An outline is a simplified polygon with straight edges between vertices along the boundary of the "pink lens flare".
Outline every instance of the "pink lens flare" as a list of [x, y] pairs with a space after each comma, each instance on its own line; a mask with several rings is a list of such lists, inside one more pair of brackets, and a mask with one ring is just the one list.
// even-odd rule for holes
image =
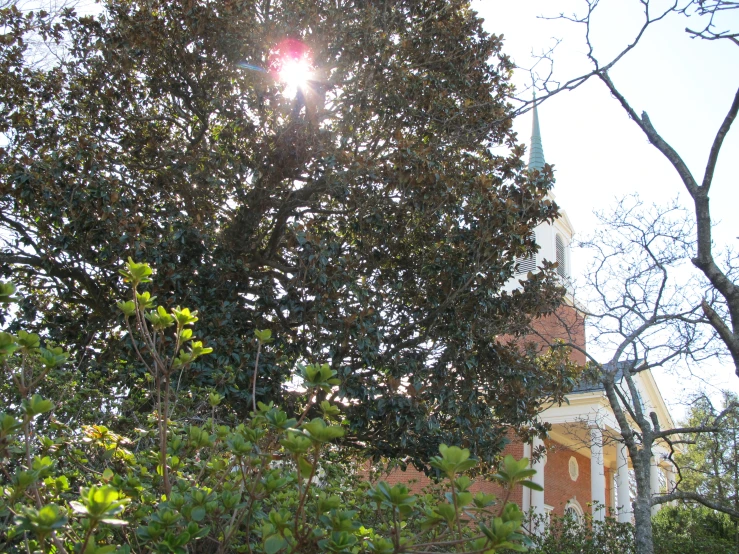
[[313, 64], [312, 54], [309, 47], [304, 43], [297, 39], [289, 38], [280, 42], [270, 51], [269, 60], [269, 72], [274, 75], [277, 80], [284, 82], [293, 82], [302, 77], [311, 71]]

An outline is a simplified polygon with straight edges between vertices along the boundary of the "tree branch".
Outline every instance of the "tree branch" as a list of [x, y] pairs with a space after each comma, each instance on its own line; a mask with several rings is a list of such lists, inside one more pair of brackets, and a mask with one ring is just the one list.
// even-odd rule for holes
[[680, 491], [676, 491], [669, 494], [652, 496], [651, 505], [658, 505], [677, 500], [690, 501], [698, 503], [709, 508], [729, 515], [735, 518], [739, 518], [739, 511], [732, 508], [711, 500], [697, 493]]

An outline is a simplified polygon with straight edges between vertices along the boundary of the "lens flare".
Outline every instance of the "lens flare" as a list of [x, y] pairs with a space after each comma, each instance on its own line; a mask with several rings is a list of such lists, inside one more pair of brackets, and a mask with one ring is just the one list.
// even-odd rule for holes
[[299, 40], [293, 39], [287, 39], [278, 44], [271, 52], [270, 70], [279, 82], [285, 84], [284, 96], [294, 97], [301, 90], [305, 89], [312, 77], [312, 57], [309, 48]]
[[308, 60], [303, 59], [299, 60], [287, 60], [280, 71], [278, 79], [285, 84], [285, 89], [284, 94], [291, 97], [295, 96], [299, 89], [304, 89], [311, 77], [310, 65]]

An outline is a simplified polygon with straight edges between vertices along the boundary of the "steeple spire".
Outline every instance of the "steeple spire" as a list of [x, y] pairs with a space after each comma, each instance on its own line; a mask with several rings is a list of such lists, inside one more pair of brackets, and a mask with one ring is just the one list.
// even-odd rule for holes
[[540, 171], [544, 168], [545, 160], [541, 138], [538, 114], [538, 108], [536, 102], [536, 97], [534, 94], [533, 118], [532, 133], [529, 154], [530, 153], [528, 167], [529, 171], [535, 170]]

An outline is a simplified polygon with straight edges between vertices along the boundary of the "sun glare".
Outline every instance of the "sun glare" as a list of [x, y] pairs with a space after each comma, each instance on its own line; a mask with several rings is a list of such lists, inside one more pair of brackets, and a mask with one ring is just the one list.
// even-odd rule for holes
[[295, 97], [299, 89], [304, 89], [311, 77], [310, 64], [309, 60], [302, 58], [300, 59], [289, 59], [284, 62], [279, 73], [279, 81], [285, 84], [285, 89], [284, 94], [289, 97]]
[[298, 39], [290, 38], [282, 41], [270, 52], [270, 72], [277, 81], [285, 85], [283, 96], [295, 97], [299, 90], [305, 90], [313, 76], [311, 70], [313, 66], [310, 48], [304, 43]]

